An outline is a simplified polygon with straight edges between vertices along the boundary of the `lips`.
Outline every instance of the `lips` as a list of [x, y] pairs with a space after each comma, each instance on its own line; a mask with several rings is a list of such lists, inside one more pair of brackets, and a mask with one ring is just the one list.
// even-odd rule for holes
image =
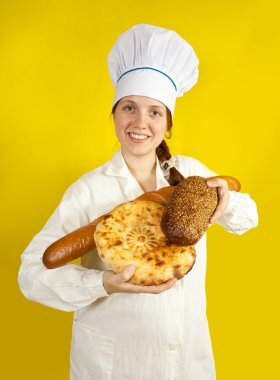
[[130, 132], [128, 132], [129, 137], [132, 141], [137, 142], [143, 142], [148, 140], [150, 136], [145, 134], [141, 134]]

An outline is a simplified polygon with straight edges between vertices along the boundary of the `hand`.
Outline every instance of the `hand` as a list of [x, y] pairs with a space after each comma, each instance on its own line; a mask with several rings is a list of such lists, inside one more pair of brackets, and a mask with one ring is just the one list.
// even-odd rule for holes
[[108, 294], [117, 293], [149, 293], [158, 294], [169, 289], [174, 285], [177, 280], [178, 279], [174, 278], [162, 284], [158, 285], [146, 286], [142, 286], [131, 284], [127, 282], [133, 275], [135, 268], [133, 265], [128, 265], [121, 272], [117, 273], [110, 270], [105, 271], [103, 275], [103, 285], [105, 289]]
[[216, 187], [218, 192], [218, 204], [213, 214], [210, 219], [209, 226], [213, 224], [217, 219], [223, 215], [225, 211], [229, 201], [229, 193], [228, 184], [226, 180], [220, 178], [216, 178], [207, 181], [207, 185], [210, 187]]

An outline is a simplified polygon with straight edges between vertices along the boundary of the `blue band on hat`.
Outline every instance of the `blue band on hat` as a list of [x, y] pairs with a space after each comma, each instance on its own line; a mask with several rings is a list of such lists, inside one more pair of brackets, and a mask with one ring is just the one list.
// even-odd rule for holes
[[176, 91], [177, 91], [177, 88], [173, 80], [165, 73], [157, 69], [150, 67], [138, 67], [140, 68], [135, 68], [127, 71], [125, 72], [118, 78], [117, 83], [118, 83], [121, 78], [128, 73], [136, 70], [147, 69], [153, 70], [158, 72], [166, 76], [172, 83]]

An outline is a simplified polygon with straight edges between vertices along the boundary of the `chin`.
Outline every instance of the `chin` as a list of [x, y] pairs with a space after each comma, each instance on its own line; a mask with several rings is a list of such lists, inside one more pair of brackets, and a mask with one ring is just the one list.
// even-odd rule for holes
[[139, 146], [132, 149], [126, 149], [124, 148], [123, 150], [126, 154], [126, 152], [131, 155], [133, 155], [137, 157], [145, 156], [150, 154], [156, 150], [156, 146], [155, 148], [147, 147], [143, 147]]

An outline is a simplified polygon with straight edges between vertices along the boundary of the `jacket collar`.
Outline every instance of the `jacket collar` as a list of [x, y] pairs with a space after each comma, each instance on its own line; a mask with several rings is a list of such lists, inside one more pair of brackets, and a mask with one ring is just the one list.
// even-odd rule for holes
[[104, 169], [104, 173], [108, 175], [126, 178], [130, 176], [128, 175], [131, 174], [125, 161], [122, 154], [121, 149], [120, 149], [115, 152], [115, 153], [112, 158], [108, 163], [108, 164]]
[[[126, 179], [128, 183], [137, 183], [140, 189], [144, 192], [141, 188], [137, 181], [133, 176], [130, 171], [124, 159], [120, 148], [113, 156], [111, 160], [109, 161], [107, 166], [105, 166], [104, 171], [105, 174], [113, 176], [121, 177]], [[170, 186], [166, 178], [164, 177], [162, 169], [160, 168], [160, 164], [158, 158], [156, 160], [156, 174], [157, 190], [163, 187]]]

